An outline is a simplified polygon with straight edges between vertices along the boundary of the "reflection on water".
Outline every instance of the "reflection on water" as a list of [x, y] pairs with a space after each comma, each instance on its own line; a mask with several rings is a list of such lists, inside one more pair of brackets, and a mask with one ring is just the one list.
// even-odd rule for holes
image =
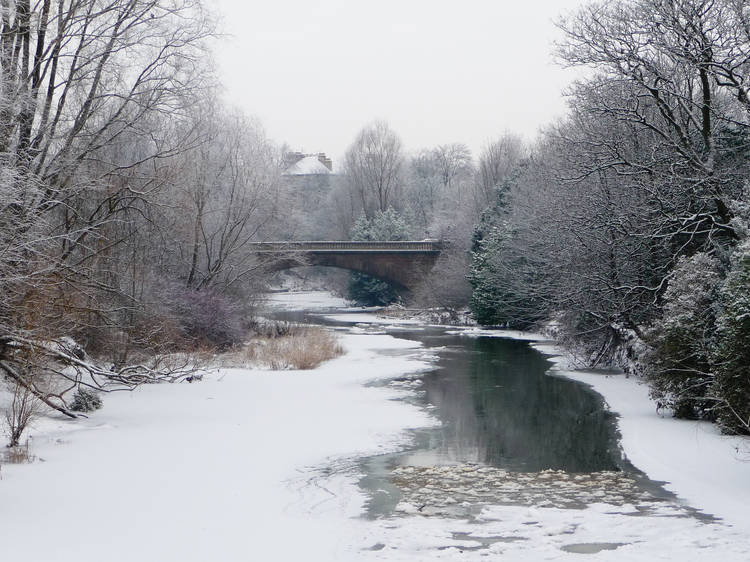
[[[604, 409], [601, 397], [583, 384], [546, 374], [552, 364], [526, 342], [502, 338], [482, 337], [474, 338], [448, 334], [442, 329], [432, 328], [409, 331], [402, 327], [394, 336], [422, 342], [428, 348], [442, 348], [435, 370], [419, 374], [418, 388], [424, 404], [431, 405], [442, 423], [439, 427], [418, 431], [415, 436], [415, 448], [400, 456], [396, 464], [426, 466], [475, 462], [510, 470], [531, 472], [549, 469], [582, 472], [617, 470], [622, 464], [613, 416]], [[319, 316], [296, 311], [280, 311], [273, 314], [275, 318], [287, 321], [342, 325]]]
[[431, 439], [435, 456], [445, 462], [478, 462], [517, 471], [536, 471], [548, 469], [584, 472], [618, 469], [620, 462], [612, 416], [604, 410], [601, 398], [587, 387], [575, 382], [547, 375], [550, 363], [527, 343], [499, 338], [414, 335], [420, 339], [437, 341], [450, 347], [451, 352], [443, 354], [435, 371], [423, 376], [425, 400], [436, 407], [436, 411], [443, 424]]

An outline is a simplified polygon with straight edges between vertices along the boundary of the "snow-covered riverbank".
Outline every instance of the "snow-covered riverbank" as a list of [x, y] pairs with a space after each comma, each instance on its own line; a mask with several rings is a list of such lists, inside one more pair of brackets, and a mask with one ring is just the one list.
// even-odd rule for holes
[[[401, 399], [413, 392], [406, 387], [367, 384], [430, 368], [432, 352], [411, 342], [356, 327], [340, 334], [347, 354], [312, 371], [273, 372], [236, 369], [218, 371], [196, 384], [150, 386], [131, 393], [105, 396], [105, 407], [86, 420], [73, 422], [51, 417], [33, 429], [32, 452], [41, 459], [29, 465], [2, 465], [0, 485], [0, 555], [6, 560], [50, 561], [262, 561], [443, 560], [486, 560], [489, 555], [512, 561], [573, 560], [590, 551], [593, 560], [750, 560], [748, 527], [703, 522], [672, 506], [642, 516], [633, 506], [596, 503], [580, 510], [535, 506], [489, 506], [473, 521], [411, 514], [373, 521], [362, 518], [366, 497], [358, 485], [358, 457], [397, 450], [409, 441], [409, 429], [436, 423], [426, 410]], [[274, 300], [291, 308], [316, 301], [322, 309], [334, 303], [327, 296], [277, 295]], [[627, 454], [643, 441], [628, 427], [630, 411], [622, 411], [621, 425]], [[738, 498], [746, 497], [742, 486], [731, 489]], [[692, 505], [723, 515], [697, 501]], [[356, 321], [366, 323], [369, 317], [357, 314]], [[620, 404], [607, 397], [615, 411]]]
[[[387, 387], [367, 387], [368, 382], [425, 369], [429, 364], [417, 344], [385, 335], [342, 334], [341, 341], [348, 354], [313, 371], [268, 372], [231, 369], [210, 374], [200, 383], [143, 387], [132, 393], [106, 395], [104, 408], [87, 419], [73, 422], [57, 418], [40, 420], [32, 430], [31, 452], [40, 459], [32, 464], [2, 465], [0, 487], [0, 559], [36, 561], [189, 561], [352, 560], [359, 541], [353, 540], [364, 521], [350, 519], [362, 513], [364, 500], [349, 460], [397, 449], [407, 440], [406, 428], [433, 424], [428, 414], [399, 400], [405, 391]], [[330, 479], [322, 474], [333, 465], [338, 471]]]
[[604, 397], [610, 409], [619, 415], [618, 425], [622, 438], [622, 447], [630, 461], [652, 479], [665, 482], [665, 487], [693, 506], [726, 522], [750, 534], [750, 438], [721, 435], [716, 425], [708, 422], [680, 420], [659, 413], [650, 399], [647, 385], [638, 379], [621, 374], [602, 374], [570, 369], [557, 348], [543, 344], [534, 344], [535, 348], [548, 355], [555, 364], [550, 373], [574, 379], [589, 385]]

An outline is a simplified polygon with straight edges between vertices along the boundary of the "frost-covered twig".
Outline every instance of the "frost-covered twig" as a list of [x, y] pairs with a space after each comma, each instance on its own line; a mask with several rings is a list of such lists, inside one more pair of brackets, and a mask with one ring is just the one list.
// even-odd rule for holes
[[76, 418], [81, 415], [69, 410], [64, 395], [75, 388], [83, 386], [106, 392], [121, 390], [131, 390], [141, 385], [167, 382], [172, 383], [195, 377], [200, 371], [198, 364], [190, 357], [165, 356], [155, 357], [150, 364], [142, 363], [124, 366], [119, 368], [107, 367], [92, 360], [70, 339], [38, 341], [20, 336], [0, 338], [0, 368], [7, 377], [30, 392], [44, 404], [68, 417]]

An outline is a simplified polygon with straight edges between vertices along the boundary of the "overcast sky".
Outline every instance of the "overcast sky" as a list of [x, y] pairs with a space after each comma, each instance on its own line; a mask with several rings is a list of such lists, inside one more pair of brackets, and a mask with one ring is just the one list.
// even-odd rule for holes
[[533, 138], [540, 127], [565, 111], [561, 91], [571, 80], [572, 73], [554, 65], [550, 43], [559, 34], [552, 21], [560, 14], [582, 4], [582, 0], [384, 0], [271, 0], [267, 1], [215, 0], [227, 36], [215, 50], [228, 102], [261, 119], [270, 137], [305, 152], [327, 152], [337, 164], [359, 130], [374, 119], [385, 119], [401, 137], [410, 152], [442, 143], [463, 142], [476, 154], [484, 143], [508, 130]]

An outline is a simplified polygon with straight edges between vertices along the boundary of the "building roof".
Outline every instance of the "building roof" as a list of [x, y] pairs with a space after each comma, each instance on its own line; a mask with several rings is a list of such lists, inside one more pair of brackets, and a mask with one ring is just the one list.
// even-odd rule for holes
[[319, 160], [318, 156], [310, 155], [312, 156], [305, 156], [285, 170], [284, 175], [301, 175], [324, 174], [331, 174], [332, 172]]

